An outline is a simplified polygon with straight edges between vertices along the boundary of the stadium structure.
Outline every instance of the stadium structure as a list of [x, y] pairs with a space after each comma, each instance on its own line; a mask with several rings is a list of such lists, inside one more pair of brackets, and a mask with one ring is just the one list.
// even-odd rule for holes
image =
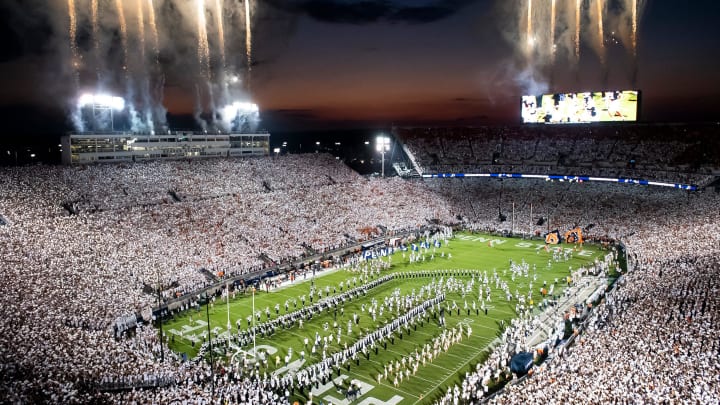
[[12, 315], [0, 319], [1, 396], [11, 403], [234, 403], [451, 404], [554, 402], [714, 403], [720, 394], [713, 372], [718, 367], [720, 306], [714, 294], [719, 285], [720, 140], [718, 125], [592, 124], [461, 128], [393, 128], [394, 142], [380, 137], [375, 146], [380, 162], [389, 151], [397, 176], [362, 176], [331, 155], [322, 153], [267, 156], [268, 134], [118, 133], [110, 126], [65, 138], [69, 165], [3, 168], [0, 175], [5, 192], [0, 197], [0, 256], [3, 260], [1, 305]]
[[[286, 13], [292, 22], [312, 2], [190, 1], [69, 1], [48, 10], [47, 24], [34, 24], [54, 36], [49, 44], [65, 64], [48, 63], [54, 77], [73, 77], [75, 89], [124, 90], [125, 99], [107, 94], [86, 94], [66, 104], [75, 132], [62, 139], [63, 165], [18, 165], [0, 169], [0, 392], [3, 404], [134, 404], [411, 405], [671, 403], [717, 404], [720, 397], [720, 124], [637, 124], [641, 89], [568, 92], [519, 96], [518, 125], [450, 128], [398, 127], [374, 140], [359, 140], [355, 158], [379, 173], [363, 176], [332, 152], [354, 148], [334, 139], [332, 149], [315, 139], [314, 154], [269, 153], [270, 135], [256, 130], [260, 118], [250, 90], [262, 84], [250, 73], [276, 52], [254, 52], [276, 27], [287, 37]], [[633, 88], [638, 74], [638, 37], [644, 2], [639, 0], [555, 2], [503, 3], [502, 15], [514, 8], [513, 22], [498, 18], [517, 52], [507, 72], [535, 88], [549, 74], [552, 89], [561, 63], [585, 77], [587, 50], [598, 56], [605, 83], [620, 54], [606, 46], [623, 38], [633, 66]], [[169, 129], [164, 105], [165, 73], [176, 83], [194, 84], [196, 132]], [[414, 8], [388, 1], [374, 20], [397, 21], [432, 16], [441, 2], [426, 2]], [[314, 19], [349, 16], [342, 5]], [[277, 15], [257, 3], [289, 3]]]
[[66, 135], [61, 139], [63, 164], [81, 164], [103, 162], [122, 162], [165, 159], [184, 159], [210, 157], [268, 156], [269, 152], [270, 133], [221, 133], [209, 134], [205, 132], [183, 131], [168, 131], [160, 134], [111, 132], [90, 133], [86, 132]]
[[223, 116], [230, 120], [225, 124], [201, 131], [175, 131], [164, 128], [152, 129], [145, 131], [129, 131], [128, 116], [124, 99], [107, 95], [93, 95], [87, 94], [81, 96], [78, 102], [78, 109], [83, 131], [69, 134], [61, 138], [62, 164], [81, 164], [103, 162], [124, 162], [166, 159], [186, 159], [212, 157], [265, 156], [269, 155], [270, 134], [251, 130], [256, 125], [258, 109], [256, 105], [249, 103], [235, 103], [223, 108]]

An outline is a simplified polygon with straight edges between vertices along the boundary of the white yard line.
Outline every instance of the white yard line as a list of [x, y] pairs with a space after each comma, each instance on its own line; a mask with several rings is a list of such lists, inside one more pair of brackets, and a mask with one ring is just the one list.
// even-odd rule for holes
[[[383, 382], [380, 383], [380, 384], [400, 393], [402, 393], [411, 397], [418, 398], [420, 398], [417, 396], [407, 392], [393, 386], [387, 384]], [[365, 376], [362, 375], [353, 371], [348, 372], [354, 375], [358, 378], [370, 383], [372, 385], [377, 385], [377, 380], [373, 381]]]

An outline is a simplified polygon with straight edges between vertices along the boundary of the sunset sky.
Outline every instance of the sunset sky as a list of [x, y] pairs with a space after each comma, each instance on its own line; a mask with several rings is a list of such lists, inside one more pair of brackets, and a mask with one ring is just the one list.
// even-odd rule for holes
[[[270, 0], [258, 4], [250, 94], [261, 107], [264, 125], [272, 130], [351, 128], [397, 124], [454, 124], [519, 123], [519, 97], [529, 89], [519, 78], [522, 67], [514, 44], [506, 36], [515, 22], [504, 3], [495, 1], [373, 0]], [[720, 119], [714, 100], [720, 97], [720, 6], [714, 1], [673, 2], [648, 0], [639, 24], [637, 74], [634, 81], [634, 62], [626, 47], [614, 44], [611, 32], [606, 34], [608, 68], [601, 68], [599, 58], [584, 43], [579, 69], [560, 58], [553, 69], [546, 68], [535, 78], [558, 92], [636, 88], [642, 91], [642, 121], [691, 121]], [[42, 0], [19, 1], [9, 0], [0, 5], [2, 20], [0, 54], [0, 106], [4, 119], [28, 119], [16, 110], [27, 108], [51, 113], [45, 125], [68, 125], [58, 121], [70, 95], [56, 47], [57, 26], [45, 21], [50, 17], [24, 4], [38, 5]], [[192, 114], [195, 103], [195, 79], [168, 68], [163, 105], [174, 115]]]

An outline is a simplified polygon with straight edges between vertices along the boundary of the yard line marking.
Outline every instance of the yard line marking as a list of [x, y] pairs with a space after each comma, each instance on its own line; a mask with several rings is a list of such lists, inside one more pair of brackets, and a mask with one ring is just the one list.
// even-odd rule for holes
[[[407, 395], [416, 398], [420, 398], [419, 396], [411, 394], [405, 391], [398, 388], [396, 388], [383, 382], [379, 383], [393, 390]], [[363, 380], [366, 382], [370, 381], [370, 379], [360, 374], [353, 371], [348, 372], [354, 375]], [[377, 381], [372, 381], [371, 384], [377, 384]]]
[[[473, 357], [470, 357], [457, 368], [453, 370], [451, 376], [454, 375], [464, 367], [471, 361], [475, 358], [475, 356], [471, 356]], [[428, 391], [427, 392], [428, 394], [432, 393], [441, 385], [447, 381], [449, 377], [448, 377], [443, 380], [439, 382]], [[419, 398], [413, 405], [415, 405], [420, 402]]]
[[447, 371], [451, 373], [447, 375], [448, 377], [452, 375], [454, 371], [447, 368], [436, 364], [432, 362], [427, 363], [431, 366], [433, 366]]

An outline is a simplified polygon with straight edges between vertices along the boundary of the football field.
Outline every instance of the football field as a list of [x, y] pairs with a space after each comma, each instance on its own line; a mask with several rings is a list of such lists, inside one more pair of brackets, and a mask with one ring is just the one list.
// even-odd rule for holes
[[[440, 326], [438, 313], [428, 312], [421, 323], [417, 323], [368, 351], [369, 358], [363, 354], [333, 374], [334, 381], [319, 382], [312, 390], [313, 403], [404, 404], [430, 403], [450, 387], [461, 382], [462, 376], [486, 358], [490, 345], [500, 333], [502, 323], [516, 317], [517, 295], [523, 296], [526, 304], [535, 307], [542, 302], [541, 288], [552, 289], [555, 296], [561, 295], [571, 271], [589, 265], [609, 253], [592, 244], [576, 249], [571, 245], [560, 245], [568, 254], [544, 250], [542, 241], [507, 238], [482, 234], [460, 233], [440, 245], [416, 252], [414, 263], [410, 262], [410, 251], [397, 251], [391, 256], [372, 260], [383, 260], [389, 267], [370, 277], [365, 270], [367, 263], [356, 269], [333, 269], [299, 278], [275, 290], [239, 293], [227, 303], [225, 298], [217, 298], [209, 309], [210, 329], [214, 337], [227, 334], [228, 314], [233, 334], [248, 329], [248, 319], [258, 325], [310, 305], [310, 290], [322, 291], [322, 297], [315, 296], [314, 302], [337, 295], [387, 275], [394, 277], [341, 304], [338, 310], [324, 310], [301, 324], [295, 323], [286, 328], [278, 328], [269, 336], [255, 335], [257, 353], [264, 352], [268, 365], [261, 364], [260, 371], [280, 375], [292, 374], [322, 360], [323, 350], [328, 355], [340, 351], [383, 326], [403, 313], [383, 304], [399, 297], [419, 296], [426, 292], [420, 301], [430, 298], [430, 291], [445, 290], [445, 327]], [[170, 348], [193, 359], [209, 332], [205, 306], [182, 313], [163, 325], [164, 332], [171, 339]], [[236, 340], [215, 350], [215, 361], [240, 363], [243, 358], [253, 358], [253, 342], [243, 345]], [[432, 349], [434, 340], [453, 329], [464, 336], [443, 348], [428, 361], [414, 361], [427, 345]], [[311, 392], [294, 390], [290, 400], [306, 404]], [[351, 380], [361, 388], [353, 402], [345, 397]], [[320, 344], [313, 354], [312, 346], [317, 337], [328, 345]], [[508, 302], [506, 291], [510, 291], [514, 297]], [[375, 307], [375, 321], [370, 313], [370, 307]], [[391, 372], [386, 375], [389, 363], [393, 365]]]

